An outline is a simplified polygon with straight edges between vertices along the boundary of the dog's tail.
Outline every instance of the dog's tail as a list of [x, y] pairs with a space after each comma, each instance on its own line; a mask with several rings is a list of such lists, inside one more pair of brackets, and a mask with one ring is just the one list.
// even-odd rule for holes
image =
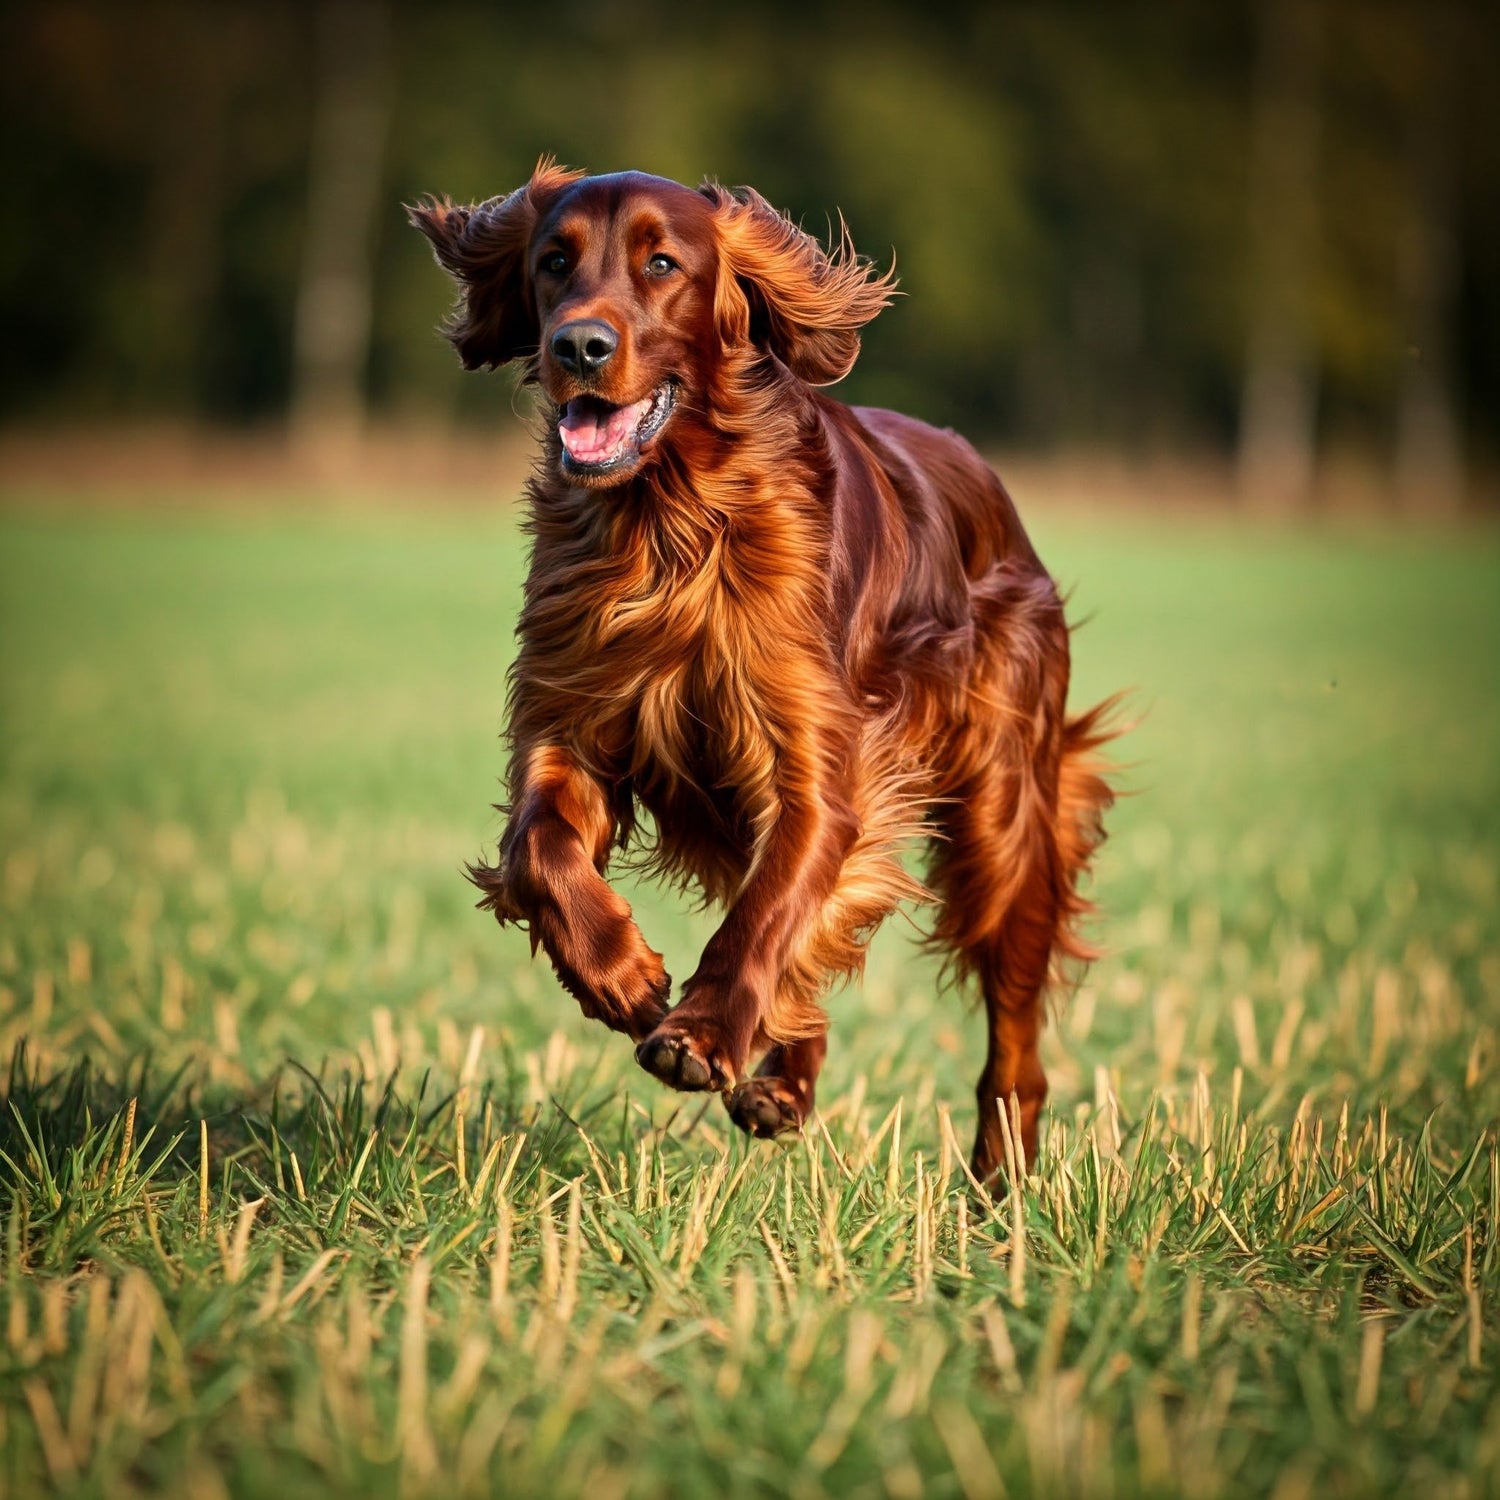
[[1126, 730], [1117, 722], [1122, 699], [1116, 694], [1087, 711], [1067, 720], [1064, 728], [1058, 782], [1056, 830], [1061, 879], [1061, 908], [1053, 961], [1092, 962], [1100, 953], [1083, 935], [1081, 926], [1094, 910], [1094, 905], [1078, 888], [1104, 838], [1103, 817], [1116, 798], [1107, 776], [1111, 766], [1100, 753], [1101, 748]]

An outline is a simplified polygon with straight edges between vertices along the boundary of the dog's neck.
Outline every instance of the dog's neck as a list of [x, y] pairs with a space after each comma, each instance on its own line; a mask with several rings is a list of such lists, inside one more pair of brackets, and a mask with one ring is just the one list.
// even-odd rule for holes
[[660, 450], [641, 472], [619, 485], [600, 488], [570, 484], [560, 468], [561, 448], [554, 428], [546, 435], [542, 465], [529, 488], [533, 533], [560, 543], [560, 532], [571, 533], [574, 545], [567, 550], [606, 569], [612, 561], [649, 564], [659, 581], [687, 579], [724, 562], [728, 554], [774, 546], [779, 552], [791, 537], [804, 549], [818, 542], [822, 527], [812, 495], [812, 472], [804, 458], [789, 463], [787, 454], [803, 454], [815, 428], [810, 390], [775, 359], [761, 356], [724, 362], [700, 410], [682, 409], [660, 441]]

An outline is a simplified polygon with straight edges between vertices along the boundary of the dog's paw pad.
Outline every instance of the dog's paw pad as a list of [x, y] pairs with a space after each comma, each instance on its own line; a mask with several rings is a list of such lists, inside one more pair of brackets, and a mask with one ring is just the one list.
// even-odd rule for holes
[[647, 1071], [672, 1088], [682, 1091], [701, 1091], [724, 1086], [722, 1076], [716, 1080], [714, 1068], [694, 1048], [690, 1039], [682, 1035], [662, 1035], [652, 1034], [636, 1048], [636, 1060]]
[[731, 1118], [739, 1128], [757, 1138], [766, 1139], [800, 1130], [803, 1122], [801, 1113], [797, 1106], [786, 1094], [784, 1085], [773, 1079], [751, 1079], [726, 1095], [726, 1102]]

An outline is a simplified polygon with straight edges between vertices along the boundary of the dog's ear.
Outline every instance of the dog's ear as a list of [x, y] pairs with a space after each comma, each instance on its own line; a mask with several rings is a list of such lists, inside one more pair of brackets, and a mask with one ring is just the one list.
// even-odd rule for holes
[[546, 158], [540, 161], [527, 184], [505, 196], [462, 207], [442, 198], [407, 206], [409, 220], [431, 241], [438, 263], [455, 279], [460, 297], [443, 330], [467, 369], [498, 366], [535, 352], [539, 335], [527, 254], [535, 224], [554, 198], [584, 173], [561, 168]]
[[773, 353], [794, 373], [811, 385], [831, 385], [849, 373], [860, 350], [859, 329], [891, 302], [896, 284], [894, 268], [881, 274], [855, 252], [842, 219], [838, 241], [831, 254], [750, 188], [731, 191], [707, 182], [699, 190], [714, 204], [721, 265], [714, 309], [720, 337], [728, 345], [748, 341]]

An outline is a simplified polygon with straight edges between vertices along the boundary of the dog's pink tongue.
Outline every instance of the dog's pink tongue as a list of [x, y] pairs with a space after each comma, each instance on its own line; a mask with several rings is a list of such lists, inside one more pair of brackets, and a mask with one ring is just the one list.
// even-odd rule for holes
[[611, 407], [587, 398], [574, 398], [567, 403], [558, 423], [560, 438], [569, 456], [583, 463], [599, 463], [618, 456], [649, 402], [639, 402], [625, 407]]
[[578, 456], [580, 450], [591, 450], [600, 443], [600, 409], [594, 404], [575, 399], [568, 402], [559, 420], [559, 429], [564, 445], [572, 456]]
[[596, 463], [613, 456], [618, 449], [624, 434], [621, 409], [606, 408], [595, 402], [575, 398], [568, 403], [559, 421], [559, 432], [564, 446], [571, 457], [582, 462]]

